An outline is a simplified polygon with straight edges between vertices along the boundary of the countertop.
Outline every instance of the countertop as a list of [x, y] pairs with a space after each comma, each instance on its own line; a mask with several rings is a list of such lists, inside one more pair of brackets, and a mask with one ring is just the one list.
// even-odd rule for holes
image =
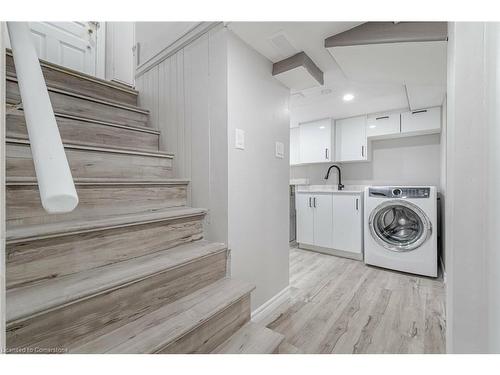
[[349, 185], [345, 186], [344, 190], [339, 191], [337, 185], [298, 185], [296, 188], [296, 192], [299, 193], [303, 192], [304, 193], [323, 193], [346, 194], [363, 194], [365, 186], [353, 185]]

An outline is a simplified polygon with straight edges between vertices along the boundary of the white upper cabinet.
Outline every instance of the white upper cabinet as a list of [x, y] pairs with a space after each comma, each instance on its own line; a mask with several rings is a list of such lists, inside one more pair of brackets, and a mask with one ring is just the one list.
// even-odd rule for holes
[[368, 138], [376, 137], [378, 138], [382, 138], [390, 136], [396, 136], [400, 134], [400, 113], [389, 113], [385, 114], [381, 114], [368, 116], [367, 123], [367, 128], [366, 130]]
[[290, 164], [293, 165], [298, 164], [300, 163], [299, 136], [299, 127], [295, 127], [290, 129]]
[[299, 124], [299, 147], [300, 163], [311, 163], [328, 162], [333, 160], [332, 155], [332, 128], [331, 119], [325, 119]]
[[366, 126], [366, 116], [360, 116], [346, 119], [337, 120], [335, 124], [335, 135], [336, 161], [342, 162], [353, 161], [361, 161], [368, 160]]
[[441, 131], [441, 111], [440, 107], [435, 107], [431, 108], [401, 113], [401, 135], [414, 135], [438, 133]]

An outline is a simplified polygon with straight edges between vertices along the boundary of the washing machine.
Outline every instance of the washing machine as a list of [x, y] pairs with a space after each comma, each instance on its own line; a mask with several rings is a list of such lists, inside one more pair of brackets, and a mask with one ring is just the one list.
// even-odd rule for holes
[[436, 188], [432, 186], [371, 186], [366, 188], [365, 196], [364, 239], [364, 259], [366, 264], [421, 275], [437, 277], [437, 207]]

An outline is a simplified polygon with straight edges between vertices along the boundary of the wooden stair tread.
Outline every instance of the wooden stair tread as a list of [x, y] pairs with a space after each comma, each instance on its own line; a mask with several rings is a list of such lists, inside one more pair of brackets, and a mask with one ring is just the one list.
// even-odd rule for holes
[[226, 251], [226, 245], [221, 243], [210, 243], [204, 240], [200, 240], [155, 253], [97, 268], [23, 287], [15, 288], [7, 291], [8, 304], [6, 314], [6, 318], [8, 322], [16, 321], [51, 310], [60, 306], [65, 306], [79, 300], [118, 288], [144, 279], [152, 275], [172, 269], [217, 252]]
[[284, 335], [276, 332], [250, 321], [243, 326], [223, 343], [216, 348], [212, 353], [223, 354], [268, 354], [275, 353], [279, 346], [284, 341]]
[[112, 215], [101, 217], [96, 217], [85, 219], [74, 220], [58, 223], [30, 225], [19, 227], [12, 227], [7, 229], [6, 240], [9, 243], [32, 240], [93, 231], [135, 225], [196, 216], [205, 215], [207, 211], [203, 209], [187, 207], [176, 207], [125, 214]]
[[[72, 144], [66, 143], [63, 144], [65, 149], [76, 149], [80, 150], [101, 152], [123, 154], [136, 155], [152, 157], [173, 159], [173, 154], [167, 152], [159, 151], [152, 151], [134, 150], [118, 148], [110, 147], [88, 146], [81, 144]], [[30, 145], [29, 140], [25, 139], [13, 138], [6, 138], [6, 143], [10, 143]]]
[[[145, 114], [149, 114], [150, 111], [132, 104], [129, 104], [108, 99], [100, 98], [83, 94], [65, 89], [52, 86], [48, 85], [47, 88], [49, 92], [54, 92], [73, 97], [80, 99], [102, 104], [113, 107], [120, 108], [131, 111]], [[9, 81], [18, 83], [17, 77], [7, 75], [6, 80]], [[9, 102], [9, 100], [6, 101]]]
[[221, 311], [227, 308], [251, 292], [255, 288], [247, 283], [225, 278], [184, 297], [113, 331], [109, 333], [77, 346], [70, 348], [70, 352], [83, 353], [154, 353], [158, 351], [199, 327], [204, 323]]
[[[63, 73], [70, 75], [77, 76], [88, 81], [102, 85], [108, 86], [118, 90], [124, 91], [136, 96], [139, 94], [138, 91], [124, 84], [118, 82], [106, 80], [73, 69], [60, 65], [55, 64], [43, 59], [39, 59], [41, 67], [42, 66], [50, 67], [51, 69], [55, 69]], [[12, 56], [12, 49], [6, 49], [6, 56]], [[15, 78], [16, 74], [9, 74]]]

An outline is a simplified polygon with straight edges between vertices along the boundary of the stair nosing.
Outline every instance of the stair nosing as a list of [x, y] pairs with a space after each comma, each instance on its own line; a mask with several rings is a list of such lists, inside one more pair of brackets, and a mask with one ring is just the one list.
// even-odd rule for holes
[[[59, 71], [59, 72], [78, 77], [88, 81], [92, 82], [106, 86], [138, 96], [139, 92], [133, 88], [129, 88], [124, 85], [114, 82], [101, 79], [72, 69], [55, 64], [43, 59], [39, 59], [40, 65], [52, 69]], [[6, 54], [13, 57], [11, 49], [6, 49]]]
[[[78, 142], [73, 141], [69, 142], [63, 142], [63, 145], [68, 146], [66, 145], [73, 146], [81, 146], [85, 148], [96, 148], [110, 150], [124, 151], [128, 153], [130, 152], [143, 153], [151, 153], [156, 154], [156, 153], [172, 155], [172, 154], [157, 150], [140, 149], [138, 148], [117, 146], [111, 145], [104, 145], [99, 143], [87, 142]], [[9, 135], [6, 141], [9, 140], [12, 142], [15, 141], [20, 141], [23, 143], [30, 143], [29, 137], [21, 136], [13, 136]]]
[[[90, 118], [83, 116], [67, 114], [66, 113], [54, 112], [55, 117], [65, 118], [79, 121], [92, 123], [101, 125], [106, 126], [122, 128], [132, 131], [142, 132], [160, 135], [160, 131], [146, 126], [134, 125], [116, 123], [100, 120]], [[24, 114], [16, 113], [18, 111], [23, 113], [23, 108], [20, 108], [5, 114], [7, 115], [12, 114], [16, 114], [24, 117]]]
[[[67, 298], [59, 296], [59, 299], [52, 299], [50, 304], [43, 305], [29, 310], [27, 309], [21, 314], [14, 314], [7, 310], [6, 315], [6, 321], [8, 325], [14, 325], [27, 319], [31, 319], [40, 315], [66, 307], [79, 302], [84, 301], [109, 292], [120, 289], [144, 280], [176, 269], [221, 253], [229, 251], [226, 245], [222, 243], [212, 243], [202, 240], [192, 242], [146, 255], [110, 264], [93, 269], [63, 276], [57, 281], [51, 280], [26, 286], [11, 289], [7, 291], [8, 297], [12, 302], [12, 295], [21, 290], [39, 290], [41, 285], [47, 285], [51, 287], [62, 279], [67, 280], [77, 279], [82, 274], [93, 276], [94, 284], [89, 291], [88, 287], [79, 291], [73, 291], [71, 295]], [[109, 281], [105, 284], [101, 284], [96, 281], [104, 274], [113, 274], [113, 269], [124, 265], [124, 263], [131, 264], [132, 270], [128, 270], [128, 275]], [[158, 260], [163, 256], [164, 262], [167, 262], [172, 253], [178, 253], [189, 254], [187, 247], [193, 247], [190, 251], [193, 253], [203, 250], [203, 255], [198, 255], [190, 254], [190, 256], [179, 260], [171, 260], [172, 264], [165, 266]], [[140, 259], [145, 263], [148, 259], [151, 267], [146, 271], [138, 273], [140, 266]], [[83, 280], [79, 280], [81, 284]]]
[[[47, 88], [49, 92], [53, 92], [73, 97], [80, 99], [102, 104], [107, 105], [113, 107], [119, 108], [146, 115], [150, 115], [150, 111], [136, 106], [123, 103], [116, 102], [93, 97], [86, 95], [84, 95], [48, 85], [47, 84]], [[6, 80], [9, 81], [18, 83], [18, 78], [11, 75], [6, 75]]]
[[[174, 154], [160, 151], [142, 151], [121, 149], [105, 147], [87, 146], [78, 144], [68, 143], [63, 143], [64, 149], [74, 149], [107, 153], [125, 154], [130, 155], [134, 155], [172, 159], [174, 158]], [[21, 144], [30, 145], [29, 139], [14, 138], [10, 137], [5, 139], [5, 143], [16, 144]]]
[[285, 336], [278, 332], [272, 330], [267, 327], [260, 325], [257, 323], [250, 320], [241, 327], [232, 335], [214, 349], [211, 353], [218, 354], [252, 354], [243, 352], [242, 353], [224, 352], [227, 348], [226, 348], [229, 343], [238, 335], [242, 334], [243, 330], [250, 329], [262, 330], [266, 331], [270, 331], [269, 334], [274, 335], [278, 341], [275, 347], [275, 351], [284, 340]]
[[[190, 183], [190, 179], [182, 179], [170, 178], [154, 180], [155, 179], [132, 179], [122, 178], [124, 179], [116, 178], [87, 178], [77, 177], [72, 179], [76, 185], [105, 186], [112, 185], [110, 186], [119, 185], [169, 185], [173, 186], [186, 185]], [[31, 186], [38, 185], [37, 178], [35, 177], [12, 177], [6, 176], [6, 186]]]
[[[173, 305], [183, 303], [185, 299], [192, 298], [193, 295], [199, 295], [199, 300], [187, 309], [159, 323], [159, 325], [163, 324], [186, 313], [195, 306], [204, 303], [206, 299], [210, 297], [210, 293], [216, 293], [227, 288], [233, 288], [236, 286], [238, 289], [235, 294], [225, 298], [220, 304], [198, 314], [182, 327], [180, 328], [181, 332], [168, 332], [170, 336], [158, 343], [153, 343], [152, 347], [149, 353], [155, 353], [167, 347], [172, 343], [188, 334], [218, 314], [241, 300], [255, 289], [253, 285], [226, 277], [189, 294], [189, 295], [153, 311], [132, 322], [118, 328], [104, 335], [107, 336], [115, 333], [120, 330], [126, 329], [130, 329], [129, 324], [133, 325], [132, 329], [138, 329], [134, 326], [140, 326], [142, 322], [146, 322], [156, 315], [172, 308]], [[79, 348], [84, 347], [89, 343], [97, 339], [82, 343], [69, 351], [72, 352], [79, 352]], [[127, 341], [121, 341], [117, 345], [105, 349], [105, 353], [113, 352], [117, 348]], [[145, 331], [159, 327], [156, 324], [155, 326], [146, 328]], [[209, 291], [208, 297], [201, 296]]]
[[[61, 237], [126, 227], [174, 220], [205, 215], [208, 211], [205, 209], [200, 209], [181, 207], [174, 207], [153, 211], [149, 210], [140, 212], [114, 215], [109, 217], [100, 218], [102, 222], [98, 222], [99, 218], [93, 218], [86, 220], [74, 220], [58, 223], [41, 224], [26, 226], [22, 226], [22, 228], [7, 228], [6, 233], [6, 243], [11, 244], [23, 242], [30, 242], [50, 238]], [[14, 234], [22, 230], [26, 231], [26, 228], [33, 228], [44, 229], [38, 231], [32, 230], [32, 233], [18, 235]], [[148, 219], [143, 217], [146, 213], [154, 217]], [[67, 225], [68, 223], [81, 223], [73, 227]], [[176, 214], [176, 211], [181, 211], [181, 214]], [[105, 219], [111, 222], [106, 223]], [[117, 221], [113, 223], [113, 218]], [[121, 222], [117, 219], [123, 219]], [[124, 219], [129, 218], [129, 220]]]

